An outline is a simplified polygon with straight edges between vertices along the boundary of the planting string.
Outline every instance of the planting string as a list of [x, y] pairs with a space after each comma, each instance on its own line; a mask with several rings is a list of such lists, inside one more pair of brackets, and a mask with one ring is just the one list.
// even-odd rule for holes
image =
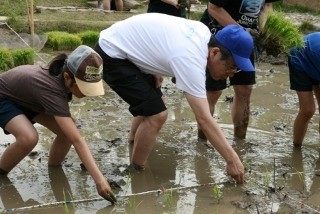
[[[11, 212], [24, 210], [31, 209], [43, 208], [44, 207], [69, 204], [78, 203], [88, 202], [104, 200], [106, 200], [101, 197], [95, 197], [97, 198], [85, 199], [73, 200], [67, 201], [63, 201], [53, 202], [36, 205], [23, 207], [15, 208], [9, 208], [5, 209], [2, 213], [7, 213]], [[186, 189], [201, 187], [208, 186], [218, 185], [224, 183], [222, 182], [220, 183], [211, 183], [201, 184], [190, 186], [182, 187], [178, 187], [166, 189], [160, 189], [148, 191], [137, 193], [122, 195], [117, 195], [117, 197], [127, 197], [143, 195], [150, 194], [159, 194], [164, 193], [170, 191], [176, 191]]]
[[[16, 36], [17, 36], [22, 40], [24, 44], [31, 48], [32, 48], [19, 34], [6, 23], [2, 23], [4, 24], [12, 31], [14, 32]], [[39, 54], [35, 53], [43, 62], [47, 63]]]

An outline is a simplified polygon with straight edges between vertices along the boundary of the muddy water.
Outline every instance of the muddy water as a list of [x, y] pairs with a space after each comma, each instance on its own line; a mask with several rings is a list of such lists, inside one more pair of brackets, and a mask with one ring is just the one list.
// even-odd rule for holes
[[[80, 162], [74, 150], [70, 151], [62, 167], [50, 168], [46, 167], [48, 150], [54, 136], [40, 126], [40, 142], [34, 150], [36, 154], [26, 158], [9, 174], [8, 179], [0, 179], [0, 211], [12, 213], [146, 213], [181, 213], [185, 214], [230, 213], [315, 213], [320, 212], [320, 174], [318, 116], [314, 117], [310, 123], [306, 138], [302, 150], [295, 150], [292, 146], [292, 126], [298, 107], [296, 94], [289, 90], [288, 70], [285, 65], [273, 65], [259, 62], [255, 88], [252, 99], [250, 125], [246, 140], [234, 141], [230, 111], [231, 103], [226, 100], [234, 95], [231, 88], [225, 90], [216, 108], [215, 117], [223, 129], [229, 141], [241, 157], [246, 167], [246, 184], [237, 187], [225, 173], [225, 163], [216, 151], [204, 141], [199, 141], [196, 136], [197, 128], [193, 115], [182, 94], [168, 79], [164, 89], [165, 99], [169, 109], [169, 117], [159, 136], [156, 146], [151, 154], [145, 171], [141, 173], [135, 172], [128, 175], [123, 171], [129, 163], [130, 147], [127, 143], [127, 135], [129, 130], [131, 117], [127, 110], [127, 104], [123, 103], [106, 85], [107, 91], [105, 97], [76, 100], [71, 104], [74, 117], [100, 168], [106, 176], [121, 186], [121, 190], [116, 190], [119, 202], [113, 207], [108, 202], [100, 199], [96, 192], [94, 183], [86, 171], [81, 170]], [[14, 138], [1, 133], [0, 154]], [[63, 206], [63, 201], [74, 201], [74, 203]]]

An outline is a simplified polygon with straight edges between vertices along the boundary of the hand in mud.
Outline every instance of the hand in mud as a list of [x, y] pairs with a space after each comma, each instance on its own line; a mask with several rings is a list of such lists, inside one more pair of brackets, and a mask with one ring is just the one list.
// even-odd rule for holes
[[244, 167], [239, 158], [236, 158], [238, 159], [232, 162], [228, 162], [226, 168], [228, 176], [229, 175], [236, 180], [237, 184], [243, 184], [244, 182]]
[[114, 195], [114, 194], [111, 189], [110, 185], [106, 181], [102, 183], [97, 183], [96, 186], [99, 195], [110, 202], [111, 202], [112, 205], [114, 205], [114, 203], [118, 201], [116, 199]]

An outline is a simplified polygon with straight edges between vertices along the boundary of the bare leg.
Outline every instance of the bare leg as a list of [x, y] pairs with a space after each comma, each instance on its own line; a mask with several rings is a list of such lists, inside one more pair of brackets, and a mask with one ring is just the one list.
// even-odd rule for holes
[[50, 116], [41, 114], [34, 118], [34, 119], [37, 123], [41, 124], [50, 130], [57, 135], [53, 142], [53, 143], [50, 149], [49, 154], [48, 165], [50, 166], [54, 166], [61, 165], [70, 149], [72, 144], [67, 139], [62, 131], [56, 122], [53, 116]]
[[306, 132], [307, 132], [308, 124], [310, 120], [314, 114], [315, 110], [315, 105], [313, 95], [313, 93], [308, 91], [297, 91], [297, 93], [299, 101], [299, 111], [297, 116], [294, 122], [293, 133], [293, 142], [294, 146], [299, 147], [302, 145]]
[[3, 174], [10, 172], [23, 158], [29, 154], [36, 145], [38, 141], [38, 134], [35, 128], [25, 116], [26, 115], [18, 115], [9, 121], [6, 126], [5, 129], [16, 137], [16, 142], [12, 143], [9, 147], [8, 146], [2, 155], [0, 161], [0, 168]]
[[[318, 109], [319, 115], [320, 113], [320, 87], [318, 86], [313, 86], [313, 91], [316, 97]], [[318, 121], [319, 125], [318, 130], [320, 135], [320, 120]]]
[[140, 116], [137, 116], [132, 118], [131, 127], [128, 138], [128, 143], [134, 143], [134, 140], [136, 132], [140, 124], [144, 117]]
[[[215, 106], [217, 102], [223, 91], [221, 90], [217, 91], [207, 91], [207, 98], [209, 105], [211, 115], [213, 115], [214, 114]], [[207, 139], [205, 135], [199, 127], [198, 125], [198, 138], [206, 140]]]
[[115, 0], [115, 4], [117, 12], [118, 11], [123, 11], [123, 0]]
[[103, 9], [106, 10], [110, 10], [111, 9], [110, 0], [103, 0]]
[[234, 137], [240, 139], [244, 139], [246, 136], [247, 128], [249, 123], [250, 107], [250, 98], [253, 86], [251, 85], [233, 85], [235, 94], [233, 101], [232, 110], [232, 118], [234, 126]]
[[132, 158], [131, 162], [134, 164], [144, 167], [148, 158], [149, 154], [150, 154], [154, 146], [156, 141], [156, 137], [158, 136], [160, 130], [165, 122], [167, 118], [168, 113], [167, 110], [162, 112], [155, 115], [151, 116], [144, 117], [139, 126], [135, 135], [134, 144], [132, 154]]

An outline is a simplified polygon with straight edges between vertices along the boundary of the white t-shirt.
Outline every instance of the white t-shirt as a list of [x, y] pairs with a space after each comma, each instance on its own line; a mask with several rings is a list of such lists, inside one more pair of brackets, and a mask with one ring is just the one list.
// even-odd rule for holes
[[208, 44], [211, 34], [208, 28], [202, 22], [156, 13], [147, 13], [145, 14], [140, 14], [114, 24], [110, 27], [100, 33], [99, 44], [102, 50], [111, 57], [115, 58], [128, 59], [141, 69], [142, 72], [166, 76], [176, 77], [176, 87], [196, 97], [206, 98], [205, 79], [205, 71], [207, 63], [208, 53]]

